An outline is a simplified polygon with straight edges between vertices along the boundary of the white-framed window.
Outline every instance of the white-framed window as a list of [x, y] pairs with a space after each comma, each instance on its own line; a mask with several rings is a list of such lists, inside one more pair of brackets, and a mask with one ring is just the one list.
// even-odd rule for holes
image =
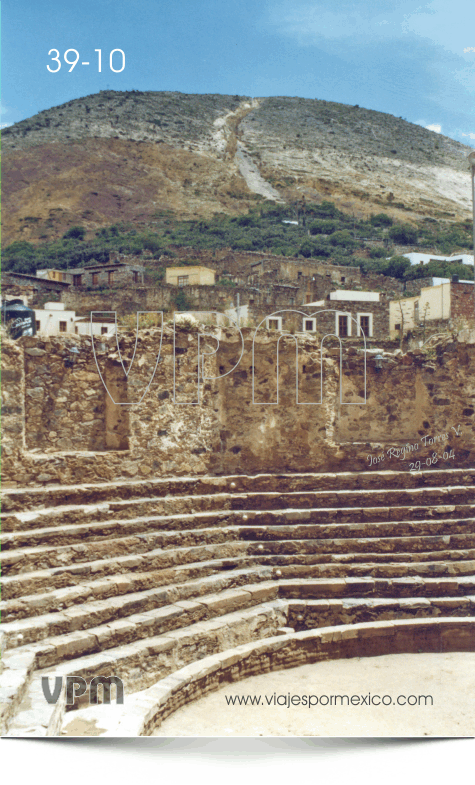
[[304, 317], [302, 321], [302, 331], [305, 332], [315, 332], [316, 330], [316, 318], [306, 317]]
[[281, 331], [282, 329], [282, 317], [266, 317], [266, 328], [269, 330], [274, 330]]
[[183, 275], [185, 276], [178, 276], [178, 286], [181, 287], [188, 286], [189, 284], [189, 276], [187, 275]]
[[347, 337], [351, 336], [351, 313], [347, 312], [335, 312], [335, 332], [338, 337]]
[[365, 338], [373, 336], [373, 313], [357, 313], [358, 332], [361, 336], [363, 331]]

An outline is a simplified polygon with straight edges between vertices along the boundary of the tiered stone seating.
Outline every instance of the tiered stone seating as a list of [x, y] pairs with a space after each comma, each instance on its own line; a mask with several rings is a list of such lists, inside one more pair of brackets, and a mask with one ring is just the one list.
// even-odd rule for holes
[[[380, 472], [180, 478], [91, 485], [16, 489], [4, 492], [2, 536], [3, 589], [1, 602], [3, 671], [0, 675], [3, 732], [12, 735], [55, 735], [65, 721], [86, 711], [87, 701], [80, 698], [65, 716], [65, 694], [55, 706], [46, 702], [41, 689], [41, 676], [120, 676], [127, 696], [119, 714], [108, 706], [96, 707], [107, 733], [149, 733], [172, 710], [225, 681], [250, 675], [249, 662], [260, 662], [263, 669], [287, 667], [321, 657], [381, 654], [382, 639], [387, 650], [475, 650], [475, 469], [429, 470], [422, 473]], [[331, 641], [348, 641], [338, 649]]]

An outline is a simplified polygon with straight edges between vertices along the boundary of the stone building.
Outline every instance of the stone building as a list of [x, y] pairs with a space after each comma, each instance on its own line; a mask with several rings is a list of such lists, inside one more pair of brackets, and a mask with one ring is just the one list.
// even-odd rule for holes
[[179, 287], [190, 286], [215, 285], [215, 270], [202, 266], [193, 266], [185, 267], [182, 266], [166, 268], [166, 283]]
[[64, 270], [49, 269], [37, 270], [37, 277], [51, 281], [60, 281], [76, 287], [87, 286], [110, 287], [115, 286], [144, 285], [144, 269], [143, 265], [117, 260], [106, 263], [94, 263], [81, 267]]
[[331, 293], [327, 298], [306, 304], [300, 307], [278, 310], [262, 317], [263, 325], [269, 330], [317, 333], [324, 336], [331, 335], [341, 338], [357, 338], [363, 336], [385, 341], [389, 336], [389, 304], [384, 299], [380, 301], [378, 292], [348, 292], [340, 290]]
[[45, 295], [51, 297], [57, 296], [61, 298], [65, 292], [70, 288], [70, 284], [60, 280], [42, 278], [32, 275], [14, 272], [2, 272], [1, 280], [3, 297], [20, 297], [31, 307], [35, 307]]

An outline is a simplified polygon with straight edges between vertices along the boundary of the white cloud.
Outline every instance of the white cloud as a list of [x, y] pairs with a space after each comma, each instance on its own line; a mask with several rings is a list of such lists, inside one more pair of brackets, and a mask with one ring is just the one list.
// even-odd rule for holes
[[473, 42], [467, 36], [467, 29], [471, 29], [473, 18], [473, 0], [432, 0], [421, 5], [415, 0], [393, 0], [392, 8], [388, 2], [377, 4], [367, 1], [356, 3], [344, 0], [336, 4], [327, 0], [267, 0], [267, 23], [280, 34], [295, 39], [299, 45], [321, 44], [324, 40], [351, 39], [359, 37], [372, 40], [403, 39], [409, 36], [424, 39], [462, 58], [475, 50], [475, 46], [467, 46]]
[[[394, 24], [394, 14], [382, 13], [378, 14], [360, 5], [355, 10], [353, 5], [348, 4], [348, 11], [340, 10], [332, 10], [331, 5], [324, 0], [317, 2], [309, 2], [309, 0], [281, 0], [271, 4], [268, 16], [268, 23], [281, 34], [296, 39], [300, 45], [311, 44], [327, 39], [332, 40], [353, 38], [359, 35], [366, 37], [372, 35], [386, 38]], [[402, 15], [398, 14], [399, 27], [402, 22]]]
[[467, 36], [467, 30], [473, 29], [473, 7], [472, 0], [453, 0], [449, 3], [445, 0], [434, 0], [420, 6], [413, 12], [405, 15], [403, 25], [404, 31], [427, 39], [453, 53], [462, 56], [463, 51], [467, 51]]
[[470, 132], [468, 133], [461, 132], [461, 136], [469, 138], [473, 140], [475, 140], [475, 133]]
[[425, 126], [426, 129], [440, 134], [442, 132], [442, 128], [441, 124], [433, 123], [435, 124], [430, 124]]

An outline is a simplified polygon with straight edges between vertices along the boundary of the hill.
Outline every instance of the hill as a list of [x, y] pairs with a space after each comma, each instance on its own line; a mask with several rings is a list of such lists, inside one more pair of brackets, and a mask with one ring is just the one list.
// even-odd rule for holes
[[428, 217], [459, 222], [470, 217], [470, 182], [466, 158], [472, 148], [388, 114], [326, 101], [284, 97], [254, 99], [240, 96], [198, 95], [164, 92], [126, 92], [103, 91], [39, 113], [2, 131], [4, 204], [2, 242], [7, 245], [18, 239], [35, 243], [60, 238], [72, 225], [83, 225], [88, 233], [121, 221], [147, 227], [166, 213], [178, 219], [212, 218], [213, 214], [241, 215], [264, 200], [293, 205], [331, 200], [344, 212], [362, 219], [383, 210], [395, 219], [412, 222]]

